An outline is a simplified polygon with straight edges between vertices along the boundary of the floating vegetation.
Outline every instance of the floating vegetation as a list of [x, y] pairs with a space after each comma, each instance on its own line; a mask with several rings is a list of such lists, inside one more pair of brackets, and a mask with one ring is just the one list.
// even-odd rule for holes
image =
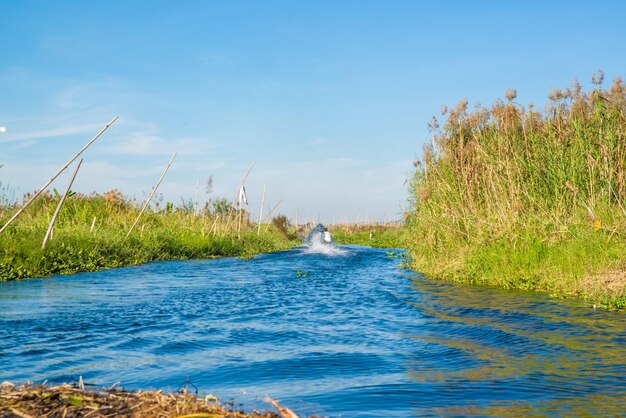
[[386, 254], [388, 258], [397, 258], [404, 259], [408, 258], [408, 256], [405, 252], [393, 251], [387, 251]]
[[165, 393], [161, 391], [131, 392], [116, 388], [105, 388], [98, 390], [86, 390], [67, 384], [55, 386], [39, 385], [23, 385], [18, 387], [8, 382], [3, 382], [0, 388], [0, 416], [25, 418], [36, 417], [62, 417], [66, 418], [85, 417], [99, 418], [110, 417], [153, 417], [202, 418], [297, 418], [295, 413], [270, 398], [264, 399], [277, 409], [280, 413], [255, 411], [247, 412], [234, 410], [228, 405], [221, 405], [217, 399], [210, 395], [204, 398], [198, 397], [186, 391], [178, 393]]

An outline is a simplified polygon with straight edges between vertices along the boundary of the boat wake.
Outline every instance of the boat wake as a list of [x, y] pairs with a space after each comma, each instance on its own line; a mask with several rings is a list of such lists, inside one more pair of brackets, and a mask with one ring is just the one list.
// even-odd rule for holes
[[333, 244], [327, 244], [319, 242], [314, 241], [303, 247], [303, 254], [322, 254], [332, 256], [344, 255], [348, 254], [348, 251], [344, 249]]
[[304, 248], [304, 253], [313, 253], [329, 255], [343, 255], [347, 254], [347, 251], [336, 246], [332, 237], [332, 236], [325, 226], [318, 224], [303, 241], [306, 245]]

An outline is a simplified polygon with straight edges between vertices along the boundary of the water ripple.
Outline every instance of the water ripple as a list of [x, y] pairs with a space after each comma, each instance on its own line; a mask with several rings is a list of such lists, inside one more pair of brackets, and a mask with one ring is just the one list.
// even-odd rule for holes
[[82, 375], [88, 383], [107, 386], [119, 381], [127, 388], [162, 388], [174, 390], [188, 378], [203, 391], [210, 391], [243, 402], [245, 407], [265, 407], [259, 399], [267, 393], [304, 414], [348, 417], [468, 415], [492, 416], [513, 415], [619, 415], [626, 407], [626, 326], [622, 314], [590, 310], [574, 301], [553, 301], [542, 295], [472, 287], [432, 281], [400, 269], [385, 251], [349, 245], [332, 254], [301, 249], [259, 256], [251, 260], [225, 259], [161, 262], [100, 272], [0, 284], [0, 380], [70, 381]]

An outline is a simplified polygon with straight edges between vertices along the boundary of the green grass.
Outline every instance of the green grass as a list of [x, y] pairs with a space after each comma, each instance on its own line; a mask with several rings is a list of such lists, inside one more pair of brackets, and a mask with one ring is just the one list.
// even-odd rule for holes
[[376, 248], [404, 248], [406, 245], [406, 232], [402, 225], [391, 225], [387, 226], [381, 225], [370, 226], [362, 225], [344, 225], [331, 227], [330, 230], [336, 243], [339, 244], [351, 244], [369, 246]]
[[[298, 243], [286, 238], [270, 226], [263, 226], [258, 236], [256, 225], [248, 222], [245, 213], [240, 231], [235, 212], [219, 214], [205, 210], [200, 216], [185, 210], [150, 211], [144, 214], [132, 234], [126, 239], [127, 233], [138, 213], [138, 209], [120, 194], [94, 195], [75, 195], [67, 200], [55, 227], [53, 237], [45, 249], [41, 251], [41, 244], [53, 212], [59, 199], [48, 193], [38, 200], [0, 236], [0, 281], [15, 280], [59, 274], [65, 274], [138, 264], [158, 260], [187, 259], [226, 256], [250, 257], [255, 254], [286, 249]], [[6, 205], [0, 208], [0, 223], [4, 223], [17, 208], [13, 205]], [[96, 220], [92, 231], [91, 226], [95, 216]]]
[[626, 304], [626, 154], [626, 90], [619, 79], [609, 89], [602, 89], [600, 85], [585, 94], [575, 82], [569, 89], [550, 92], [551, 101], [544, 112], [514, 103], [516, 92], [508, 91], [506, 100], [499, 100], [490, 108], [481, 107], [469, 112], [466, 100], [449, 111], [443, 108], [444, 120], [440, 127], [437, 121], [432, 122], [433, 142], [425, 148], [421, 161], [416, 161], [416, 172], [411, 188], [411, 208], [408, 225], [408, 242], [413, 268], [432, 277], [489, 286], [544, 291], [556, 296], [581, 298], [610, 308], [624, 308]]

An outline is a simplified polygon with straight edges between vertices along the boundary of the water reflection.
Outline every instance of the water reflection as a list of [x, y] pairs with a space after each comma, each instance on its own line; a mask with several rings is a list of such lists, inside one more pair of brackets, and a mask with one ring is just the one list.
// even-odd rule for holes
[[[422, 384], [445, 386], [445, 390], [462, 392], [466, 386], [474, 387], [474, 403], [470, 405], [431, 408], [431, 412], [444, 415], [517, 416], [532, 414], [563, 415], [620, 414], [624, 411], [626, 388], [624, 377], [626, 370], [626, 349], [625, 345], [626, 329], [622, 313], [592, 310], [578, 301], [555, 301], [540, 295], [521, 292], [511, 292], [415, 279], [412, 285], [419, 296], [410, 302], [431, 320], [428, 334], [411, 335], [416, 339], [430, 344], [426, 351], [445, 353], [445, 358], [454, 365], [452, 369], [432, 367], [432, 362], [415, 359], [408, 375]], [[494, 407], [494, 398], [500, 398]]]

